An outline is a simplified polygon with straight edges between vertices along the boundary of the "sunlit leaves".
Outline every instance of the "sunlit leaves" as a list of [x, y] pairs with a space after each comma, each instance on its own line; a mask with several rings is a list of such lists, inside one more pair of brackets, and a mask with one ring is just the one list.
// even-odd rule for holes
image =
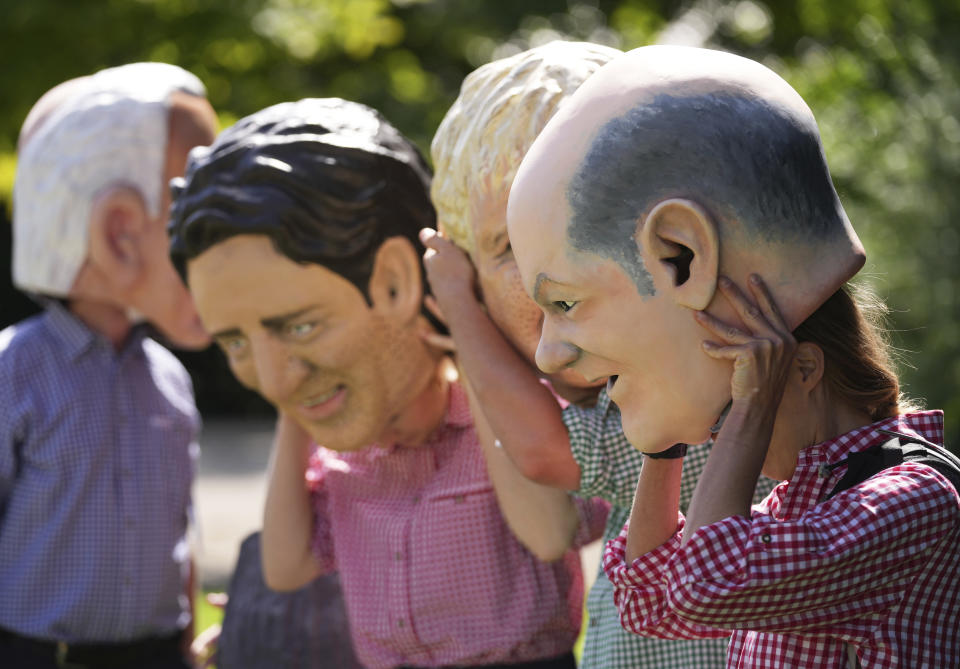
[[390, 14], [393, 6], [386, 0], [266, 0], [263, 7], [253, 17], [252, 25], [256, 31], [283, 46], [292, 57], [302, 61], [307, 61], [339, 50], [357, 60], [368, 58], [377, 47], [398, 45], [404, 35], [403, 23]]

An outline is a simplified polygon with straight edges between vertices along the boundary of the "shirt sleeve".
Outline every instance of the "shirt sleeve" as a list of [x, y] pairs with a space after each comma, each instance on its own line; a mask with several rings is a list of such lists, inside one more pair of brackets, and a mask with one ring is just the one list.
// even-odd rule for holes
[[328, 492], [326, 481], [326, 466], [323, 448], [317, 448], [311, 456], [305, 475], [310, 498], [313, 515], [313, 532], [311, 540], [311, 549], [322, 574], [331, 572], [336, 570], [336, 564], [332, 531], [329, 519]]
[[196, 528], [199, 521], [194, 503], [193, 488], [193, 483], [197, 478], [201, 454], [200, 437], [203, 425], [201, 416], [196, 406], [195, 393], [192, 378], [185, 368], [181, 367], [183, 382], [184, 396], [190, 401], [187, 410], [191, 430], [189, 443], [187, 447], [190, 466], [189, 471], [190, 476], [187, 506], [188, 523]]
[[6, 375], [0, 370], [0, 518], [2, 516], [12, 489], [16, 468], [15, 462], [16, 454], [14, 428], [13, 409], [7, 388]]
[[662, 545], [637, 559], [631, 564], [626, 563], [625, 554], [628, 523], [618, 537], [608, 542], [603, 557], [602, 566], [613, 586], [615, 605], [619, 608], [621, 624], [625, 630], [641, 635], [669, 639], [690, 639], [727, 637], [730, 632], [688, 620], [671, 609], [671, 583], [667, 577], [670, 568], [680, 550], [680, 543], [684, 522], [682, 514], [678, 514], [677, 528], [674, 535]]
[[698, 529], [683, 548], [680, 544], [681, 521], [676, 535], [666, 543], [628, 565], [624, 562], [625, 532], [609, 544], [603, 565], [615, 587], [615, 598], [624, 626], [637, 633], [674, 638], [694, 638], [707, 629], [722, 630], [743, 629], [780, 633], [844, 633], [848, 622], [851, 634], [873, 620], [884, 619], [912, 585], [934, 549], [955, 531], [960, 510], [950, 485], [932, 469], [906, 463], [846, 491], [789, 521], [776, 520], [755, 507], [751, 518], [733, 516]]
[[616, 505], [629, 508], [632, 504], [643, 457], [627, 440], [623, 433], [619, 412], [601, 392], [601, 398], [596, 407], [583, 408], [572, 405], [563, 410], [563, 419], [568, 431], [572, 454], [581, 471], [580, 487], [576, 494], [583, 497], [600, 497]]
[[19, 453], [26, 438], [27, 411], [24, 405], [25, 394], [17, 391], [14, 364], [14, 352], [7, 347], [14, 331], [12, 327], [0, 333], [0, 517], [2, 517], [13, 488], [18, 468]]

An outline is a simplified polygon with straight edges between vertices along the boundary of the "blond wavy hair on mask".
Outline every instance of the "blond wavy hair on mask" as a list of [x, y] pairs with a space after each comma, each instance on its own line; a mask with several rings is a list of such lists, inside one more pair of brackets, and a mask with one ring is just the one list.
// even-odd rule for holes
[[445, 116], [432, 140], [431, 153], [435, 172], [431, 192], [441, 232], [472, 256], [475, 246], [470, 209], [479, 197], [503, 193], [509, 188], [523, 157], [537, 136], [562, 103], [596, 70], [622, 53], [616, 49], [590, 43], [556, 41], [483, 65], [465, 78], [458, 97]]

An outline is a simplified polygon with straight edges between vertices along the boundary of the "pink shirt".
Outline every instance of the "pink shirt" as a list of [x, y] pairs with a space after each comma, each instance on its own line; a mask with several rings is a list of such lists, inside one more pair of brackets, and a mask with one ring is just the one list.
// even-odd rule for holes
[[732, 634], [727, 667], [847, 667], [846, 642], [856, 647], [863, 668], [956, 667], [960, 661], [960, 504], [956, 490], [942, 474], [923, 464], [906, 462], [820, 503], [847, 470], [844, 465], [831, 472], [821, 466], [839, 462], [848, 454], [888, 440], [878, 427], [920, 436], [942, 444], [942, 412], [929, 410], [887, 419], [803, 450], [791, 481], [780, 484], [748, 517], [734, 516], [699, 528], [681, 548], [682, 517], [676, 537], [630, 564], [625, 563], [625, 533], [608, 544], [603, 565], [613, 585], [624, 628], [641, 634], [671, 638], [697, 638]]
[[[541, 563], [516, 540], [501, 515], [463, 391], [452, 383], [446, 421], [421, 448], [373, 446], [355, 453], [338, 453], [318, 447], [307, 473], [315, 510], [314, 553], [323, 570], [339, 570], [356, 652], [369, 669], [384, 669], [400, 665], [433, 666], [518, 662], [556, 657], [572, 649], [580, 626], [583, 595], [578, 553], [572, 549], [559, 562]], [[598, 500], [577, 503], [582, 516], [576, 546], [601, 536], [608, 506]]]

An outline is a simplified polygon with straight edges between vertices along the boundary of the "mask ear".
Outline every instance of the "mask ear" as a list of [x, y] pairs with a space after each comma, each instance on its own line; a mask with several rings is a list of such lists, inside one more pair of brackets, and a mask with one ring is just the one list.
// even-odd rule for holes
[[143, 249], [149, 218], [144, 202], [139, 192], [129, 187], [112, 187], [96, 197], [91, 209], [88, 260], [98, 273], [103, 276], [116, 291], [127, 294], [141, 278], [145, 260]]
[[657, 293], [672, 294], [677, 303], [695, 310], [705, 309], [714, 296], [718, 276], [719, 246], [716, 225], [710, 216], [695, 202], [684, 199], [668, 199], [658, 203], [641, 222], [637, 237], [646, 269], [652, 276]]
[[412, 243], [404, 237], [391, 237], [384, 241], [377, 253], [368, 286], [368, 292], [373, 308], [384, 314], [389, 314], [405, 322], [415, 319], [420, 313], [423, 300], [420, 258]]

